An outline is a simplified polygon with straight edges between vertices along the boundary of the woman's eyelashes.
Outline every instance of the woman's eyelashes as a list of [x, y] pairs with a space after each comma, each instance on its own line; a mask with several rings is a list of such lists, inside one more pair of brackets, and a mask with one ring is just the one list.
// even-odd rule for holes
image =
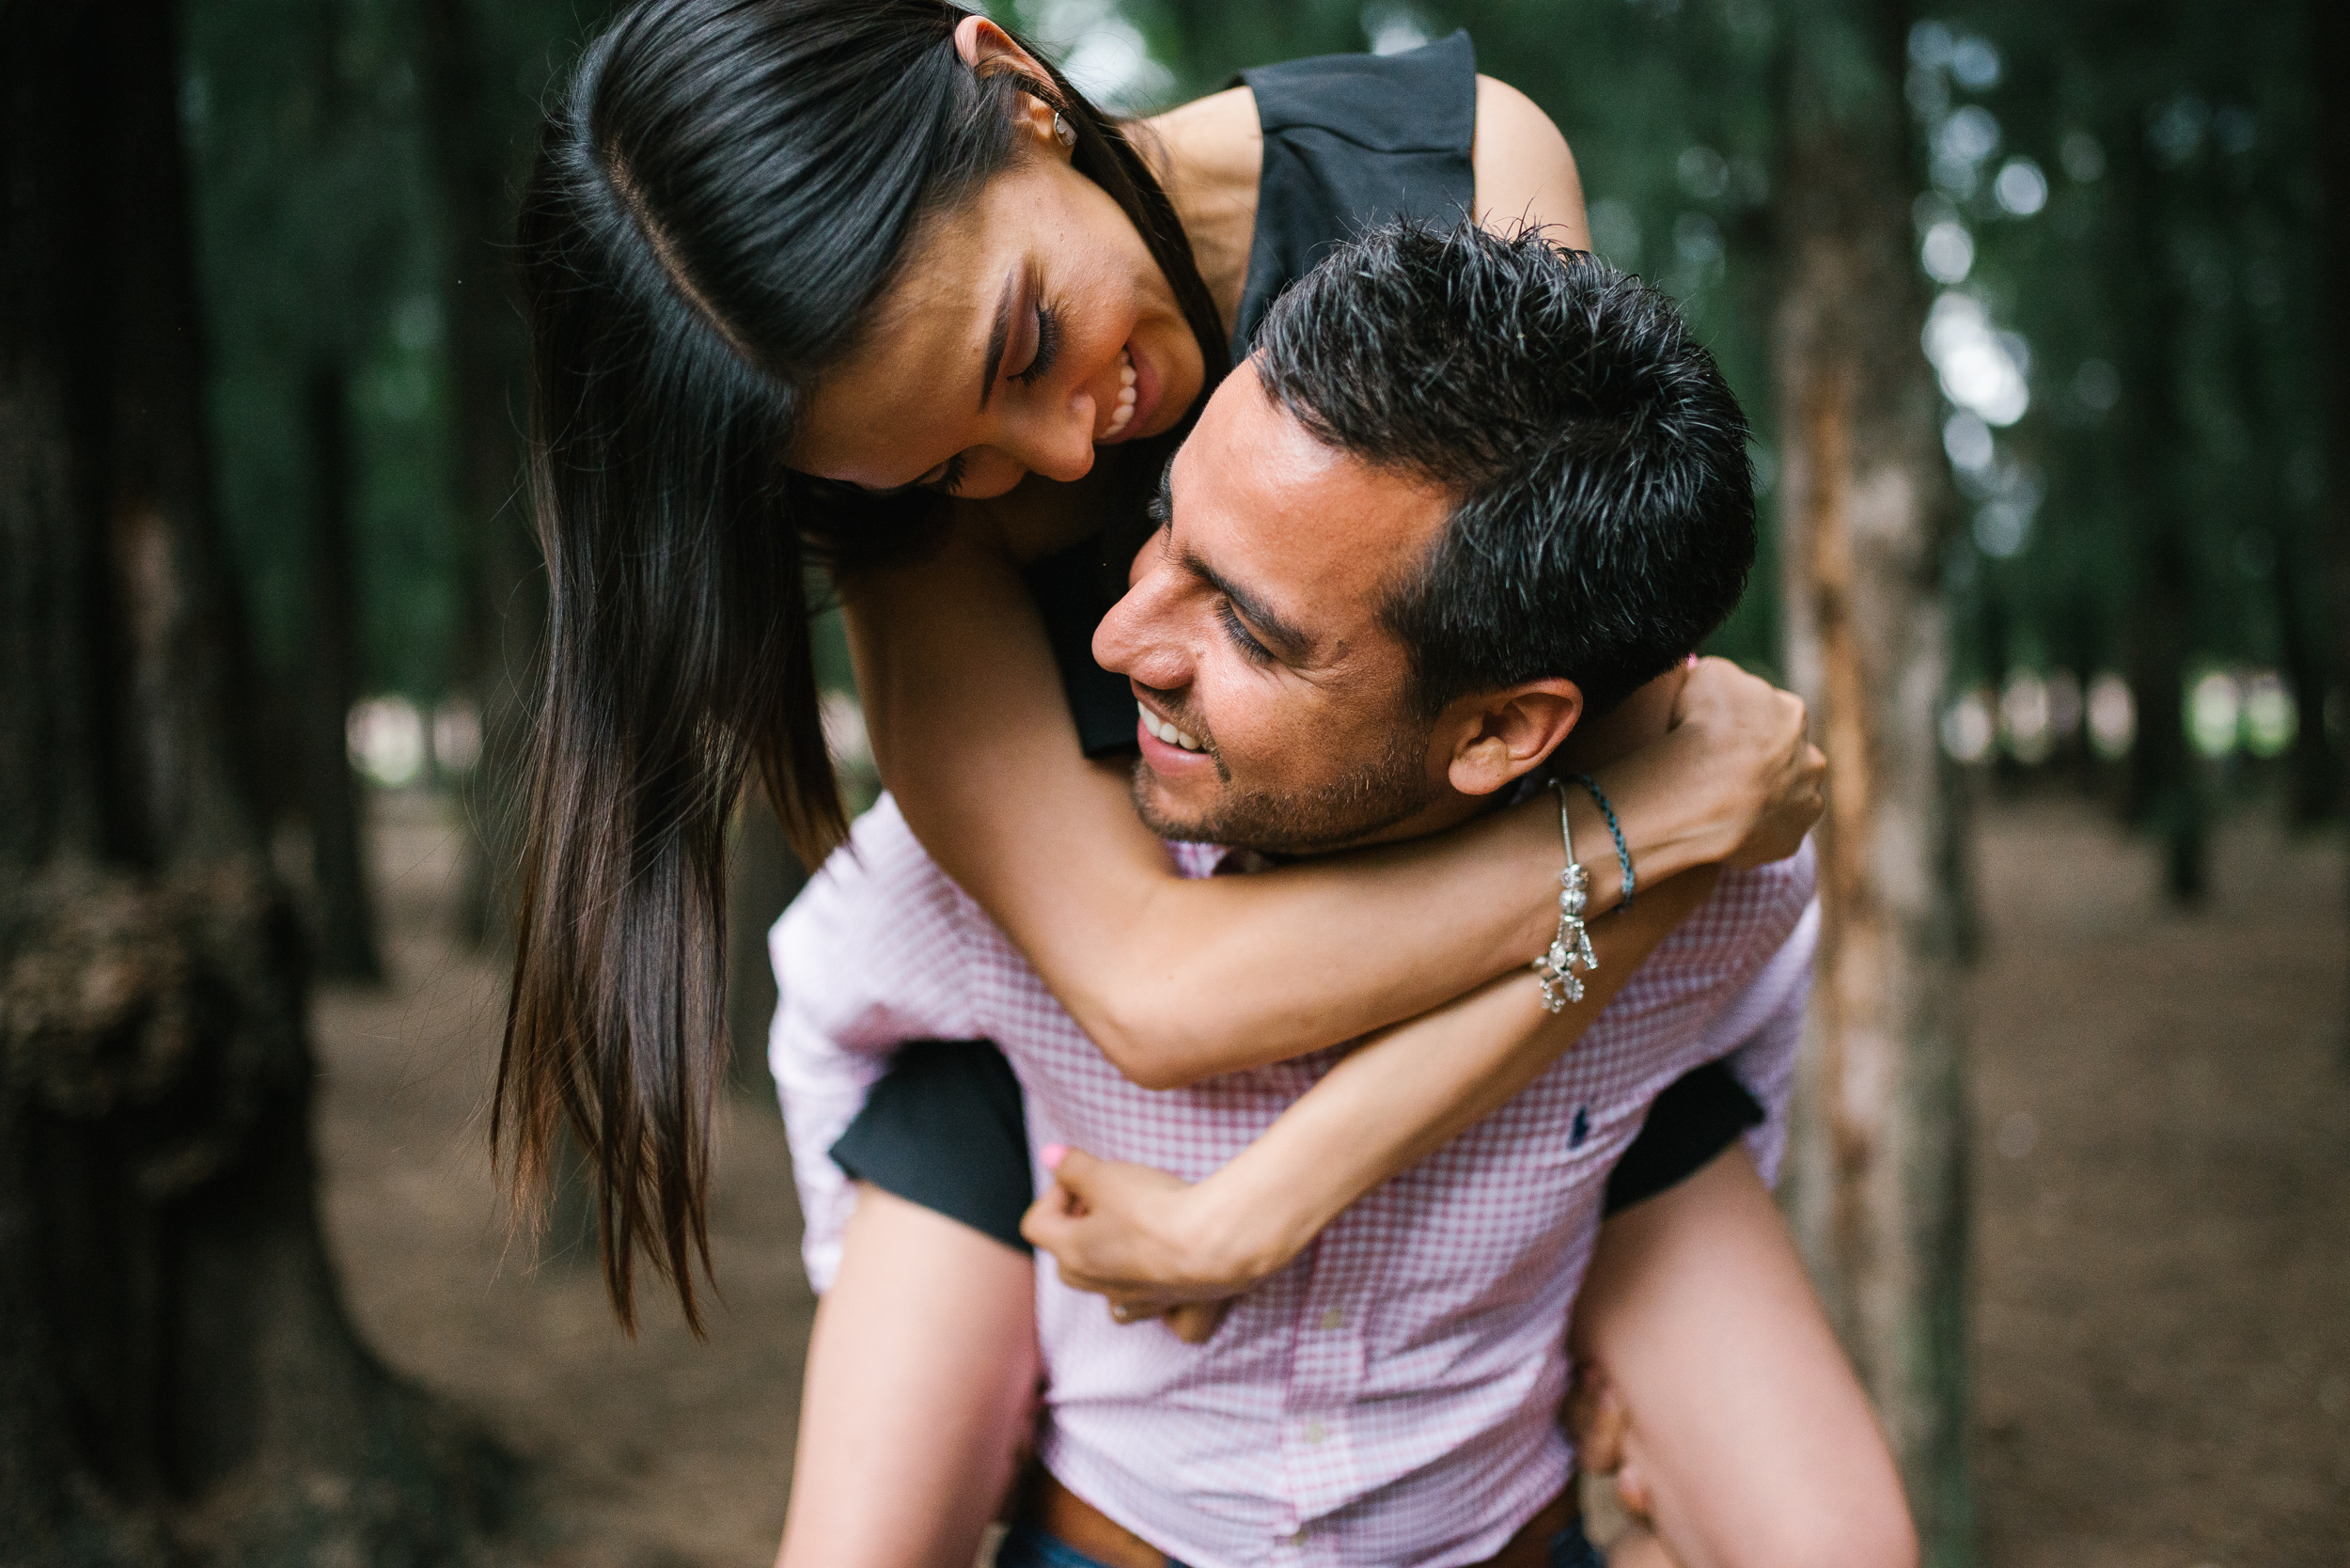
[[[1010, 377], [1025, 385], [1033, 385], [1052, 370], [1062, 342], [1062, 325], [1058, 308], [1042, 302], [1036, 307], [1036, 345], [1026, 367]], [[943, 492], [957, 491], [965, 476], [966, 454], [958, 452], [932, 475], [917, 482], [921, 488]]]
[[1036, 306], [1036, 348], [1026, 368], [1013, 374], [1012, 379], [1026, 385], [1033, 385], [1052, 369], [1061, 343], [1062, 328], [1059, 313], [1055, 306], [1042, 301]]
[[934, 477], [920, 481], [919, 488], [945, 493], [951, 493], [959, 488], [964, 477], [965, 454], [959, 452], [952, 456], [943, 464]]

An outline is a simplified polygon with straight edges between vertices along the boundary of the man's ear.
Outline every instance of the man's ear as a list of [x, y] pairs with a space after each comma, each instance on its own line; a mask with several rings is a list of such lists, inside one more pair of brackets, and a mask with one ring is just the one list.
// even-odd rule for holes
[[1457, 700], [1437, 722], [1438, 735], [1450, 737], [1448, 780], [1462, 795], [1481, 796], [1496, 792], [1540, 764], [1570, 734], [1583, 713], [1583, 698], [1578, 686], [1565, 680], [1545, 679]]
[[[1042, 84], [1052, 81], [1050, 73], [995, 22], [975, 13], [964, 17], [956, 26], [953, 37], [956, 49], [963, 61], [977, 72], [1010, 68]], [[1055, 151], [1062, 151], [1053, 133], [1054, 107], [1031, 96], [1025, 101], [1022, 117], [1029, 131]]]

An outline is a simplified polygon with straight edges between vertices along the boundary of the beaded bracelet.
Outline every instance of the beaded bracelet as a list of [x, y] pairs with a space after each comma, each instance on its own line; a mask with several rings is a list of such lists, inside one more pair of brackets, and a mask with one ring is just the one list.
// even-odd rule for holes
[[1574, 776], [1574, 780], [1589, 792], [1600, 810], [1614, 839], [1622, 874], [1622, 908], [1629, 909], [1633, 903], [1636, 883], [1632, 860], [1624, 835], [1609, 802], [1592, 776], [1586, 774]]
[[1559, 796], [1560, 823], [1566, 863], [1560, 874], [1559, 917], [1559, 928], [1549, 949], [1531, 965], [1540, 981], [1543, 1010], [1554, 1014], [1584, 996], [1584, 987], [1574, 969], [1578, 965], [1587, 973], [1596, 968], [1596, 960], [1582, 916], [1588, 904], [1588, 874], [1575, 858], [1568, 815], [1566, 783], [1555, 779], [1550, 782]]

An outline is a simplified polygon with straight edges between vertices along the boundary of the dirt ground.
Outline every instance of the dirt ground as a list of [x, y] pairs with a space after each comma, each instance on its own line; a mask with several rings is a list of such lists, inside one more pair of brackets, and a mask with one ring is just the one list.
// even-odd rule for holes
[[[2194, 916], [2161, 911], [2152, 857], [2077, 806], [2036, 804], [1985, 813], [1978, 866], [1986, 949], [1974, 976], [1977, 1494], [1987, 1568], [2343, 1568], [2350, 1563], [2350, 1062], [2342, 1048], [2350, 964], [2342, 856], [2333, 841], [2295, 841], [2249, 818], [2219, 835], [2212, 904]], [[574, 1253], [538, 1262], [506, 1238], [484, 1156], [487, 1091], [496, 1042], [501, 980], [445, 940], [457, 843], [445, 805], [409, 795], [378, 802], [380, 886], [393, 980], [383, 990], [330, 989], [317, 1002], [325, 1219], [361, 1329], [394, 1366], [480, 1418], [530, 1464], [533, 1504], [516, 1556], [569, 1568], [753, 1568], [771, 1560], [781, 1525], [810, 1303], [799, 1268], [788, 1153], [772, 1106], [734, 1105], [712, 1217], [723, 1304], [697, 1345], [653, 1288], [634, 1343], [614, 1326], [595, 1268]]]

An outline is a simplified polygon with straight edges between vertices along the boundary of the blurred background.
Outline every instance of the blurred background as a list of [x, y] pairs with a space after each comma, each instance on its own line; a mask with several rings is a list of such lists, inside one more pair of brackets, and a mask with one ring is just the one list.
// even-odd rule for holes
[[[2350, 1560], [2350, 888], [2342, 855], [2350, 588], [2350, 40], [2327, 4], [1838, 5], [1825, 0], [1033, 0], [991, 6], [1106, 105], [1142, 115], [1301, 54], [1401, 50], [1466, 26], [1482, 70], [1528, 92], [1562, 127], [1581, 165], [1595, 249], [1680, 297], [1754, 415], [1765, 555], [1716, 650], [1807, 692], [1843, 769], [1823, 855], [1837, 928], [1788, 1206], [1835, 1315], [1894, 1432], [1936, 1563], [2340, 1566]], [[656, 1311], [634, 1342], [609, 1324], [588, 1215], [559, 1200], [542, 1247], [509, 1241], [486, 1165], [485, 1093], [498, 1039], [519, 713], [539, 639], [542, 592], [520, 481], [523, 342], [502, 257], [538, 115], [606, 7], [586, 0], [133, 0], [0, 12], [28, 46], [6, 71], [14, 134], [12, 366], [53, 306], [106, 321], [116, 414], [65, 398], [53, 487], [31, 380], [0, 386], [0, 502], [11, 531], [9, 1119], [1, 1239], [1, 1559], [762, 1562], [778, 1538], [807, 1314], [786, 1156], [761, 1058], [772, 997], [760, 938], [801, 878], [763, 809], [741, 817], [729, 959], [738, 1095], [713, 1226], [724, 1309], [706, 1346]], [[108, 559], [137, 559], [135, 494], [180, 531], [178, 579], [130, 578], [119, 669], [97, 660], [131, 742], [94, 741], [65, 713], [87, 684], [58, 658], [87, 571], [44, 518], [105, 515]], [[825, 630], [826, 728], [862, 799], [874, 788], [838, 630]], [[127, 753], [206, 760], [118, 810], [110, 779]], [[71, 475], [119, 461], [146, 478], [73, 514]], [[1872, 931], [1908, 956], [1885, 980], [1835, 965]], [[271, 870], [233, 897], [186, 872], [237, 857]], [[241, 826], [202, 829], [212, 796]]]

